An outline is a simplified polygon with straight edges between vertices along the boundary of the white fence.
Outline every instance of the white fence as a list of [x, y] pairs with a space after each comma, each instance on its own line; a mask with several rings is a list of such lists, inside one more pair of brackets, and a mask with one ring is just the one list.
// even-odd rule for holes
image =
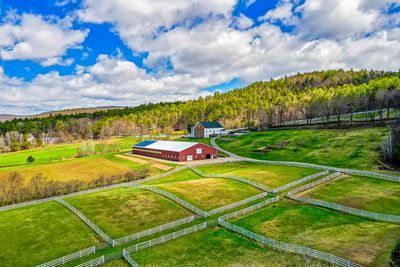
[[275, 189], [273, 190], [276, 192], [280, 192], [292, 187], [296, 186], [297, 185], [314, 179], [321, 176], [327, 175], [329, 172], [330, 171], [326, 170], [325, 171], [313, 174], [300, 179], [287, 184], [282, 186]]
[[86, 262], [75, 266], [76, 267], [92, 267], [101, 265], [105, 263], [105, 257], [104, 255], [99, 257]]
[[225, 227], [233, 231], [264, 244], [280, 250], [286, 251], [299, 254], [308, 256], [334, 264], [341, 266], [348, 267], [362, 267], [358, 264], [348, 260], [331, 254], [313, 249], [297, 245], [282, 242], [272, 239], [266, 237], [255, 233], [243, 228], [225, 221], [219, 218], [218, 222], [220, 225]]
[[237, 176], [226, 175], [216, 174], [208, 174], [204, 173], [193, 167], [190, 167], [190, 169], [199, 175], [203, 177], [210, 178], [216, 177], [217, 178], [221, 178], [230, 179], [245, 183], [253, 186], [263, 191], [270, 192], [274, 192], [272, 191], [274, 190], [269, 187], [252, 180]]
[[135, 261], [133, 259], [128, 252], [127, 253], [125, 249], [123, 249], [122, 253], [123, 257], [129, 264], [130, 265], [134, 267], [138, 267], [140, 265]]
[[343, 174], [339, 172], [337, 172], [330, 175], [318, 180], [313, 182], [299, 187], [292, 190], [287, 193], [287, 196], [290, 197], [300, 192], [316, 186], [326, 182], [335, 178]]
[[78, 210], [73, 206], [69, 203], [62, 199], [58, 199], [54, 200], [61, 204], [68, 208], [70, 210], [83, 221], [95, 232], [103, 238], [103, 240], [104, 240], [111, 245], [114, 246], [114, 240], [111, 238], [105, 233], [96, 225], [93, 223], [85, 216]]
[[164, 190], [155, 187], [147, 186], [137, 186], [137, 188], [139, 188], [154, 192], [164, 196], [173, 200], [186, 208], [199, 215], [205, 217], [207, 216], [207, 213], [204, 211], [195, 206], [180, 198], [179, 198], [173, 194]]
[[210, 211], [206, 212], [206, 217], [214, 215], [231, 209], [247, 204], [260, 199], [267, 197], [268, 193], [266, 192], [264, 192], [260, 194], [254, 196], [237, 202], [221, 207], [214, 209]]
[[114, 241], [115, 246], [116, 246], [136, 240], [140, 239], [140, 238], [154, 234], [160, 232], [173, 228], [177, 226], [192, 222], [194, 221], [196, 217], [195, 216], [191, 216], [182, 219], [167, 223], [167, 224], [162, 225], [149, 229], [131, 235], [116, 239]]
[[383, 221], [390, 222], [400, 223], [400, 216], [396, 215], [384, 214], [372, 212], [355, 208], [334, 203], [319, 200], [308, 198], [297, 196], [291, 196], [291, 198], [296, 200], [301, 201], [320, 206], [336, 210], [355, 215], [372, 219], [379, 221]]
[[268, 205], [275, 202], [279, 201], [279, 196], [277, 196], [273, 198], [267, 200], [251, 206], [231, 213], [226, 214], [220, 217], [219, 218], [223, 220], [227, 220], [229, 219], [238, 217], [252, 212]]
[[205, 223], [198, 224], [191, 227], [180, 230], [160, 237], [150, 240], [137, 244], [136, 244], [125, 249], [125, 253], [131, 254], [131, 253], [139, 251], [156, 245], [164, 243], [182, 236], [184, 236], [194, 232], [199, 231], [206, 228], [207, 226], [207, 222], [203, 222]]
[[53, 267], [65, 264], [65, 263], [87, 256], [96, 252], [96, 250], [95, 246], [94, 246], [76, 252], [62, 257], [56, 259], [36, 266], [39, 267]]
[[350, 174], [365, 176], [375, 178], [393, 181], [400, 182], [400, 176], [387, 174], [377, 173], [374, 172], [357, 170], [342, 168], [331, 167], [322, 165], [299, 162], [280, 161], [260, 160], [249, 158], [239, 156], [222, 148], [217, 145], [214, 138], [212, 138], [211, 143], [215, 148], [239, 160], [253, 162], [271, 164], [280, 165], [293, 166], [309, 168], [339, 172]]

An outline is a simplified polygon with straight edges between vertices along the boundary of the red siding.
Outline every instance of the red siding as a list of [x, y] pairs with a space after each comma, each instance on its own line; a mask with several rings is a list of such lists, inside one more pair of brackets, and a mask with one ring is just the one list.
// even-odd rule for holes
[[[169, 151], [152, 149], [142, 148], [133, 148], [132, 151], [133, 154], [141, 155], [151, 157], [169, 160], [174, 161], [187, 161], [187, 156], [193, 156], [193, 160], [202, 160], [207, 159], [207, 155], [211, 159], [217, 158], [217, 150], [214, 148], [200, 143], [180, 152]], [[203, 149], [201, 154], [197, 154], [196, 151], [199, 148]]]

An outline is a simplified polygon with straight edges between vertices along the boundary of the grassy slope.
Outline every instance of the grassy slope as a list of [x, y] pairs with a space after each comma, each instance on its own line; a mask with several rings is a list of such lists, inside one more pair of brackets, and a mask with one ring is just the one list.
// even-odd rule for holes
[[288, 200], [263, 209], [247, 217], [239, 219], [234, 222], [243, 227], [256, 232], [281, 241], [293, 243], [314, 248], [347, 258], [367, 266], [386, 266], [388, 261], [390, 252], [398, 238], [400, 234], [400, 226], [398, 225], [370, 221], [328, 210], [309, 206], [304, 206]]
[[[103, 175], [107, 177], [112, 175], [126, 173], [131, 169], [126, 166], [115, 163], [104, 158], [84, 158], [80, 159], [70, 160], [64, 162], [49, 164], [27, 168], [22, 168], [17, 171], [25, 177], [27, 181], [35, 175], [41, 173], [50, 179], [62, 181], [75, 180], [73, 179], [88, 181]], [[7, 176], [11, 172], [4, 171], [0, 172], [0, 176]]]
[[[239, 155], [260, 159], [273, 160], [280, 160], [305, 162], [340, 167], [369, 170], [377, 168], [378, 149], [381, 142], [387, 134], [387, 128], [375, 127], [377, 128], [364, 128], [340, 130], [325, 129], [311, 130], [276, 130], [264, 132], [253, 133], [237, 137], [229, 137], [218, 139], [218, 144], [222, 147], [230, 151]], [[280, 144], [282, 142], [289, 142], [286, 146], [274, 148], [272, 151], [265, 154], [260, 154], [253, 151], [259, 148]]]
[[173, 221], [191, 215], [188, 211], [184, 209], [172, 202], [156, 194], [142, 190], [130, 188], [121, 188], [70, 198], [66, 200], [78, 209], [94, 223], [113, 238], [118, 238]]
[[381, 213], [400, 215], [400, 183], [393, 182], [370, 178], [354, 176], [342, 175], [341, 177], [312, 189], [302, 194], [307, 197], [328, 201], [344, 205], [366, 210]]
[[196, 167], [201, 171], [205, 173], [212, 174], [218, 174], [231, 175], [238, 176], [250, 179], [266, 185], [272, 188], [275, 188], [286, 184], [317, 172], [319, 170], [296, 167], [292, 167], [280, 165], [275, 165], [261, 164], [249, 162], [240, 162], [238, 163], [217, 164], [213, 165], [203, 166]]
[[209, 210], [229, 204], [230, 204], [255, 195], [261, 193], [261, 191], [249, 185], [232, 180], [219, 178], [203, 178], [205, 179], [186, 180], [188, 181], [175, 182], [167, 184], [158, 184], [156, 186], [172, 193], [205, 210]]
[[[142, 266], [297, 266], [299, 262], [303, 261], [303, 257], [293, 254], [287, 254], [271, 250], [246, 239], [240, 237], [226, 230], [216, 227], [211, 229], [207, 229], [178, 239], [173, 241], [138, 252], [130, 255]], [[326, 266], [321, 263], [315, 261], [306, 266]]]
[[84, 225], [81, 221], [62, 206], [54, 202], [23, 208], [0, 213], [0, 266], [32, 266], [63, 256], [99, 243], [99, 242], [89, 228]]

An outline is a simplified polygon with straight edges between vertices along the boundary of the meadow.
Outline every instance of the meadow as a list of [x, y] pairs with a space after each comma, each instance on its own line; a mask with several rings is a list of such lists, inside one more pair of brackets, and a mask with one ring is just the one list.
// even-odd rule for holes
[[[142, 266], [241, 266], [297, 266], [305, 261], [303, 257], [299, 255], [279, 252], [270, 249], [257, 244], [247, 239], [238, 236], [224, 229], [218, 227], [214, 227], [197, 232], [170, 242], [131, 254], [131, 257]], [[307, 266], [329, 266], [315, 260], [307, 260]]]
[[156, 187], [168, 191], [196, 206], [204, 210], [210, 210], [230, 204], [253, 196], [261, 193], [261, 191], [249, 185], [232, 180], [220, 178], [206, 178], [202, 179], [196, 179], [177, 182], [157, 184]]
[[340, 177], [318, 186], [307, 191], [302, 194], [303, 196], [316, 199], [332, 202], [343, 205], [379, 213], [400, 215], [400, 183], [393, 182], [389, 181], [357, 176], [342, 175]]
[[65, 200], [74, 206], [101, 229], [113, 238], [117, 238], [132, 234], [150, 228], [183, 218], [191, 215], [191, 213], [165, 198], [159, 195], [143, 190], [132, 188], [120, 188], [69, 198]]
[[303, 162], [339, 167], [367, 170], [375, 170], [379, 169], [380, 165], [377, 161], [379, 158], [379, 146], [388, 133], [388, 129], [383, 127], [377, 127], [373, 128], [332, 129], [298, 130], [272, 130], [265, 132], [256, 132], [245, 135], [234, 137], [222, 137], [216, 140], [219, 146], [240, 156], [266, 160], [277, 160]]
[[76, 217], [61, 205], [54, 202], [50, 202], [44, 204], [2, 212], [0, 214], [0, 266], [34, 266], [94, 245], [98, 245], [100, 242], [98, 238], [81, 220]]
[[299, 204], [293, 201], [285, 200], [281, 202], [265, 208], [248, 216], [235, 220], [233, 223], [250, 230], [277, 240], [296, 244], [324, 251], [346, 258], [363, 265], [368, 266], [386, 266], [389, 258], [390, 253], [400, 235], [400, 225], [376, 222], [326, 209]]
[[320, 170], [313, 169], [280, 165], [274, 165], [249, 162], [237, 162], [233, 163], [219, 164], [201, 166], [197, 167], [198, 170], [206, 174], [217, 174], [237, 176], [253, 180], [272, 188], [276, 188], [315, 173], [320, 172]]

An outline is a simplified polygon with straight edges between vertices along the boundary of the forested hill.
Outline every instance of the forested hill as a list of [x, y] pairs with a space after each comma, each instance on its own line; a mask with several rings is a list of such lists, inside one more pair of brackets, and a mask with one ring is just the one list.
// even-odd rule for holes
[[198, 121], [203, 120], [220, 120], [227, 128], [236, 127], [267, 127], [291, 120], [330, 116], [375, 109], [386, 109], [390, 107], [398, 107], [400, 99], [400, 72], [396, 72], [340, 70], [328, 70], [301, 74], [265, 82], [256, 82], [244, 88], [237, 89], [224, 93], [218, 92], [211, 96], [185, 102], [162, 103], [141, 105], [137, 107], [94, 112], [90, 114], [85, 113], [49, 116], [45, 118], [19, 119], [0, 123], [0, 134], [5, 136], [7, 132], [17, 131], [22, 134], [32, 133], [36, 137], [43, 133], [58, 137], [81, 138], [144, 133], [155, 131], [170, 131], [174, 129], [186, 129]]

